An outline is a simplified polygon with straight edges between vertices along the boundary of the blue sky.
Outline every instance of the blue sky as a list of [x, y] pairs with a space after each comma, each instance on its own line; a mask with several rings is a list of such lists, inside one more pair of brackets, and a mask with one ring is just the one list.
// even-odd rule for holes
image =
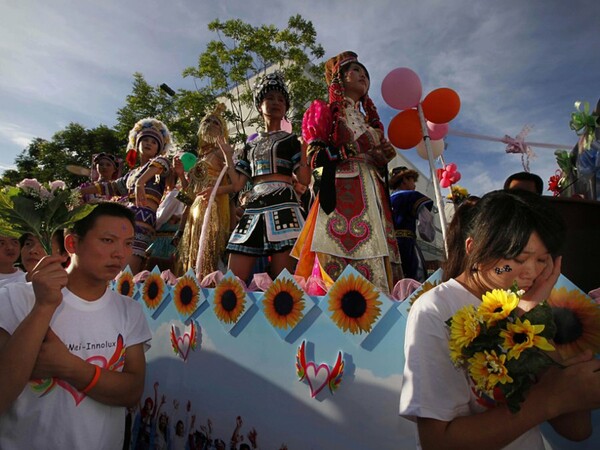
[[[183, 69], [196, 64], [198, 56], [215, 35], [207, 30], [207, 24], [215, 18], [223, 20], [238, 18], [253, 24], [271, 23], [283, 28], [291, 15], [298, 14], [312, 21], [328, 57], [351, 48], [369, 68], [372, 82], [371, 94], [386, 125], [396, 113], [381, 99], [380, 86], [385, 74], [397, 67], [409, 67], [421, 77], [424, 95], [437, 87], [450, 87], [458, 93], [462, 102], [460, 114], [450, 125], [453, 130], [496, 137], [516, 136], [525, 124], [533, 126], [529, 141], [573, 145], [577, 137], [569, 128], [569, 117], [576, 99], [595, 104], [599, 96], [600, 59], [596, 56], [600, 34], [597, 23], [600, 3], [595, 0], [470, 1], [464, 0], [378, 0], [315, 1], [291, 2], [285, 1], [133, 0], [125, 2], [113, 0], [100, 2], [57, 0], [50, 2], [2, 1], [0, 16], [0, 171], [8, 168], [33, 137], [49, 138], [72, 121], [90, 128], [115, 124], [116, 113], [131, 90], [134, 71], [140, 71], [153, 86], [165, 82], [174, 88], [194, 89], [194, 79], [181, 77]], [[520, 156], [506, 153], [504, 144], [449, 136], [445, 160], [456, 163], [464, 178], [459, 183], [478, 195], [501, 186], [508, 174], [522, 170]], [[530, 162], [531, 171], [540, 174], [545, 181], [557, 168], [552, 149], [533, 148], [537, 157]], [[427, 163], [411, 149], [403, 154], [427, 174]]]

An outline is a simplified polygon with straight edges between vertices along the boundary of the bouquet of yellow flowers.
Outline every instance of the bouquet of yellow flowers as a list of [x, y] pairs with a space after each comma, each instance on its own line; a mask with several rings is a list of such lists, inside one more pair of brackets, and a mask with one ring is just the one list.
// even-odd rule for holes
[[556, 363], [546, 352], [555, 350], [551, 342], [556, 331], [551, 308], [544, 302], [522, 315], [517, 314], [517, 308], [522, 291], [496, 289], [483, 295], [481, 303], [477, 309], [472, 305], [461, 308], [446, 322], [450, 329], [449, 347], [451, 360], [456, 366], [465, 368], [478, 391], [497, 401], [506, 403], [512, 412], [518, 411], [527, 391], [535, 381], [541, 370]]
[[38, 238], [49, 256], [52, 252], [52, 235], [59, 229], [69, 227], [75, 222], [85, 217], [94, 209], [96, 205], [80, 204], [79, 194], [68, 189], [64, 181], [58, 180], [48, 183], [41, 183], [34, 179], [25, 179], [13, 187], [6, 187], [0, 191], [0, 234], [17, 238], [26, 233], [30, 233]]
[[451, 200], [457, 206], [461, 204], [469, 195], [468, 189], [458, 185], [454, 185], [450, 187], [451, 192], [448, 194], [447, 199]]

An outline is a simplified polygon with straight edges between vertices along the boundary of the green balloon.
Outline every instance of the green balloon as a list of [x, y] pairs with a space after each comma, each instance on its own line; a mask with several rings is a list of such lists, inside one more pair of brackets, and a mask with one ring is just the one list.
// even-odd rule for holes
[[187, 172], [193, 167], [197, 159], [197, 157], [193, 154], [188, 152], [184, 152], [180, 157], [180, 159], [183, 165], [184, 171]]

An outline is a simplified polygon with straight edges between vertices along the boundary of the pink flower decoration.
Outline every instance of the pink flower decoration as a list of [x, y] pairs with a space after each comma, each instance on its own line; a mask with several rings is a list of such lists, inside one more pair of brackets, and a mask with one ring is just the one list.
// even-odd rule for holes
[[42, 185], [39, 183], [37, 179], [30, 179], [26, 178], [21, 181], [21, 182], [17, 184], [17, 187], [21, 189], [28, 189], [33, 190], [37, 192], [40, 192]]
[[60, 180], [55, 180], [50, 183], [50, 190], [53, 194], [56, 190], [62, 190], [66, 189], [66, 185], [64, 181]]

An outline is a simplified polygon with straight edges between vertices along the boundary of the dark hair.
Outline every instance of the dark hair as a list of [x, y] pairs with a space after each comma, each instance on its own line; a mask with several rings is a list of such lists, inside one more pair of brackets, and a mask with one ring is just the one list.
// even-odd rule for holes
[[520, 181], [530, 181], [534, 183], [536, 191], [538, 195], [542, 195], [543, 191], [544, 183], [540, 176], [529, 172], [519, 172], [511, 175], [507, 178], [503, 186], [504, 190], [509, 190], [511, 182], [515, 180]]
[[239, 450], [250, 450], [251, 447], [247, 444], [246, 443], [242, 443], [241, 445], [240, 443]]
[[448, 253], [446, 261], [442, 264], [443, 272], [443, 281], [456, 277], [464, 271], [464, 266], [466, 258], [465, 242], [467, 237], [467, 232], [469, 224], [475, 212], [475, 206], [480, 199], [478, 196], [469, 196], [459, 205], [447, 229], [446, 238]]
[[536, 232], [550, 254], [554, 257], [558, 255], [566, 236], [566, 227], [561, 217], [548, 200], [531, 192], [518, 190], [494, 191], [485, 195], [477, 202], [472, 216], [466, 225], [466, 231], [464, 235], [473, 239], [473, 245], [469, 254], [465, 258], [463, 269], [474, 268], [480, 265], [492, 264], [501, 259], [512, 259], [521, 254], [528, 242], [533, 232]]
[[125, 206], [119, 203], [106, 201], [97, 203], [92, 212], [82, 219], [74, 223], [68, 232], [76, 234], [81, 238], [84, 238], [88, 231], [93, 228], [97, 219], [102, 216], [109, 216], [127, 219], [135, 228], [135, 216], [133, 212]]

